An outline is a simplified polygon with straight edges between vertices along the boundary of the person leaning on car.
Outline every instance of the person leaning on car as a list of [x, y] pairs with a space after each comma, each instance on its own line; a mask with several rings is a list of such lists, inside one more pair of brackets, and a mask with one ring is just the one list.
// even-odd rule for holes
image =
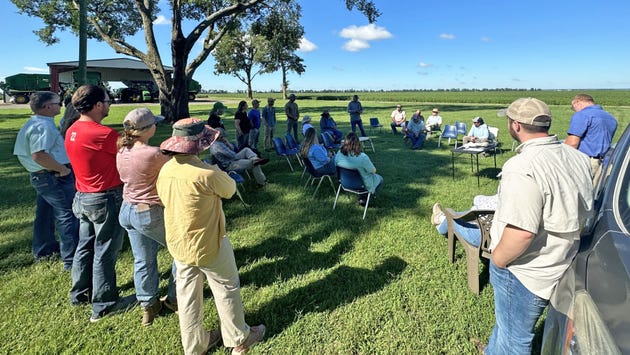
[[572, 108], [575, 112], [571, 119], [567, 137], [565, 143], [581, 151], [590, 157], [594, 186], [595, 186], [599, 178], [599, 172], [603, 158], [610, 147], [617, 128], [617, 121], [611, 114], [603, 110], [601, 106], [595, 104], [594, 100], [590, 95], [582, 94], [577, 94], [572, 101]]
[[513, 138], [521, 143], [517, 150], [517, 155], [508, 160], [503, 167], [498, 196], [499, 200], [491, 230], [492, 241], [491, 245], [490, 280], [494, 290], [496, 323], [485, 351], [486, 354], [530, 354], [535, 326], [560, 278], [569, 266], [578, 249], [581, 227], [593, 205], [593, 188], [588, 157], [558, 140], [557, 136], [548, 134], [551, 123], [551, 113], [545, 102], [532, 98], [522, 98], [513, 102], [506, 111], [509, 131]]

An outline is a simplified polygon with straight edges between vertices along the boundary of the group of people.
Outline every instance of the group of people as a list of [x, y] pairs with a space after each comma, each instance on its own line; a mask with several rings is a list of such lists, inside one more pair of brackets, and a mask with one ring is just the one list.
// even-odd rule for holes
[[[245, 321], [238, 274], [221, 202], [236, 192], [235, 182], [225, 171], [251, 169], [259, 185], [267, 181], [259, 166], [267, 162], [252, 149], [252, 139], [257, 140], [256, 123], [249, 127], [240, 120], [265, 124], [265, 148], [276, 124], [273, 98], [259, 115], [257, 100], [248, 114], [246, 101], [239, 103], [236, 119], [238, 148], [228, 141], [220, 116], [226, 108], [220, 101], [214, 105], [207, 124], [196, 118], [182, 119], [173, 124], [173, 134], [158, 147], [148, 145], [161, 118], [145, 108], [134, 109], [125, 116], [121, 134], [101, 123], [108, 116], [111, 100], [102, 88], [87, 84], [76, 89], [71, 100], [73, 122], [62, 136], [53, 119], [61, 110], [61, 98], [53, 92], [36, 92], [29, 101], [34, 115], [20, 128], [13, 152], [27, 171], [37, 195], [32, 250], [36, 259], [46, 259], [59, 254], [65, 270], [71, 270], [70, 304], [92, 304], [91, 323], [135, 305], [118, 297], [115, 266], [126, 230], [133, 251], [135, 296], [143, 311], [142, 325], [150, 325], [163, 307], [178, 313], [183, 347], [186, 354], [203, 353], [221, 341], [236, 354], [243, 353], [265, 337], [265, 325], [249, 326]], [[593, 205], [593, 186], [617, 128], [617, 121], [588, 95], [577, 95], [572, 102], [574, 113], [564, 143], [548, 133], [553, 118], [547, 104], [531, 97], [515, 100], [506, 111], [508, 131], [520, 144], [516, 156], [508, 160], [503, 167], [492, 231], [490, 281], [494, 287], [496, 323], [486, 349], [487, 354], [530, 351], [534, 327], [558, 281], [578, 249], [580, 228]], [[334, 154], [319, 143], [315, 127], [306, 127], [301, 152], [321, 174], [335, 174], [337, 167], [358, 170], [368, 192], [376, 193], [383, 187], [383, 179], [365, 153], [355, 130], [347, 134], [338, 153]], [[425, 124], [419, 110], [404, 127], [415, 146], [426, 131], [440, 129], [441, 119], [436, 108]], [[209, 280], [222, 329], [207, 331], [203, 324], [203, 279]], [[159, 246], [166, 246], [173, 259], [167, 293], [160, 297], [157, 255]], [[320, 130], [340, 140], [343, 136], [328, 111], [321, 113]], [[475, 224], [456, 223], [469, 237], [471, 244], [479, 243], [481, 233]], [[356, 95], [347, 108], [362, 133], [361, 106]], [[440, 206], [435, 204], [431, 220], [442, 234], [446, 231]], [[286, 111], [292, 113], [287, 128], [297, 127], [298, 112], [294, 94]], [[198, 155], [209, 148], [218, 165], [206, 164]], [[475, 118], [472, 137], [484, 124], [482, 118]], [[396, 131], [394, 112], [404, 116], [401, 106], [392, 113], [392, 131]], [[365, 195], [359, 197], [359, 204], [366, 204]], [[55, 241], [55, 225], [60, 239]]]
[[422, 149], [426, 137], [430, 136], [431, 132], [441, 131], [442, 125], [442, 118], [439, 114], [439, 109], [435, 107], [432, 111], [430, 116], [425, 120], [424, 116], [422, 116], [421, 110], [416, 110], [412, 116], [411, 120], [407, 121], [406, 112], [403, 110], [402, 105], [398, 104], [392, 112], [390, 116], [391, 121], [390, 125], [393, 135], [399, 134], [397, 128], [400, 127], [404, 140], [410, 140], [412, 149]]
[[[520, 143], [516, 150], [517, 154], [504, 164], [497, 196], [474, 199], [474, 207], [495, 210], [490, 234], [491, 238], [490, 282], [493, 286], [496, 322], [485, 350], [485, 354], [531, 354], [535, 327], [560, 279], [569, 266], [579, 247], [581, 229], [593, 208], [594, 190], [600, 175], [602, 160], [610, 148], [617, 126], [617, 120], [593, 101], [591, 96], [579, 93], [572, 101], [573, 113], [564, 143], [555, 135], [549, 135], [552, 117], [549, 107], [543, 102], [534, 98], [522, 98], [513, 102], [506, 110], [508, 129], [512, 137]], [[452, 226], [470, 245], [480, 246], [481, 232], [477, 224], [455, 220]], [[446, 218], [440, 205], [436, 203], [433, 207], [431, 222], [441, 234], [447, 234]], [[483, 121], [477, 120], [473, 129], [478, 130]]]
[[[54, 117], [60, 113], [61, 98], [53, 92], [39, 92], [32, 94], [30, 102], [34, 114], [19, 131], [13, 152], [29, 173], [31, 182], [37, 193], [37, 205], [34, 226], [33, 251], [37, 259], [50, 258], [59, 253], [65, 270], [71, 270], [70, 305], [91, 304], [90, 322], [97, 322], [106, 316], [131, 309], [138, 301], [142, 305], [142, 325], [150, 325], [163, 307], [179, 314], [182, 346], [186, 354], [203, 354], [221, 341], [236, 354], [245, 353], [265, 336], [265, 325], [250, 326], [245, 322], [238, 273], [222, 207], [222, 199], [231, 197], [237, 191], [234, 180], [217, 166], [202, 162], [197, 155], [219, 142], [222, 133], [205, 125], [203, 121], [193, 118], [179, 120], [173, 126], [173, 134], [158, 147], [150, 146], [147, 141], [155, 134], [157, 124], [162, 118], [143, 108], [133, 110], [124, 117], [122, 134], [101, 123], [108, 116], [111, 100], [101, 87], [84, 84], [73, 93], [71, 105], [80, 115], [68, 128], [64, 138], [54, 123]], [[134, 258], [134, 274], [135, 298], [121, 298], [117, 287], [115, 266], [126, 230]], [[221, 330], [206, 331], [203, 322], [203, 290], [204, 278], [208, 280], [215, 299]], [[167, 294], [160, 298], [158, 283], [157, 252], [160, 245], [167, 247], [173, 259]], [[254, 165], [261, 165], [262, 159], [250, 157]], [[54, 236], [55, 223], [60, 236], [58, 244]]]

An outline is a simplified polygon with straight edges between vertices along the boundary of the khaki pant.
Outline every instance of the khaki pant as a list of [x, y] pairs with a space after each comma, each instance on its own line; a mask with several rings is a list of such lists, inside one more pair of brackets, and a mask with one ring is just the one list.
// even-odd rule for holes
[[244, 319], [244, 312], [240, 290], [240, 283], [232, 247], [229, 239], [226, 235], [222, 240], [220, 248], [216, 258], [211, 264], [203, 267], [188, 265], [175, 261], [177, 270], [176, 281], [181, 339], [185, 354], [201, 354], [207, 350], [209, 339], [209, 332], [204, 329], [203, 296], [204, 276], [207, 280], [212, 292], [220, 322], [220, 328], [224, 345], [228, 347], [236, 347], [245, 341], [249, 335], [250, 329]]
[[599, 180], [601, 176], [601, 172], [602, 160], [597, 158], [590, 158], [591, 167], [591, 171], [593, 178], [593, 187], [596, 188]]
[[262, 171], [261, 167], [258, 165], [254, 166], [254, 159], [257, 159], [259, 157], [252, 150], [248, 148], [244, 148], [236, 154], [236, 158], [239, 159], [234, 161], [228, 166], [228, 170], [237, 172], [245, 170], [251, 170], [257, 183], [263, 185], [266, 183], [266, 177]]

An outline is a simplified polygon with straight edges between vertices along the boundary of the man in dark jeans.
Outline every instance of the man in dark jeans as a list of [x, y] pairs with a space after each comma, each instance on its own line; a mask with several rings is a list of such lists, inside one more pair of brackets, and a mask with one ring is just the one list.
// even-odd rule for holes
[[[72, 212], [72, 202], [75, 192], [75, 181], [64, 146], [63, 139], [54, 122], [54, 116], [60, 113], [61, 98], [53, 92], [44, 91], [34, 93], [30, 98], [30, 106], [34, 114], [19, 131], [14, 148], [14, 153], [20, 162], [30, 174], [30, 181], [37, 193], [32, 246], [35, 259], [39, 260], [48, 258], [60, 252], [64, 270], [70, 270], [78, 240], [78, 222]], [[59, 243], [55, 239], [55, 222], [59, 236]]]
[[65, 141], [65, 147], [75, 172], [77, 192], [73, 204], [74, 213], [79, 219], [79, 243], [74, 259], [72, 273], [72, 285], [70, 296], [72, 305], [91, 302], [92, 308], [91, 322], [96, 322], [106, 315], [124, 309], [130, 304], [126, 302], [120, 302], [116, 283], [115, 264], [123, 241], [124, 229], [119, 225], [118, 217], [122, 199], [122, 184], [116, 166], [116, 160], [118, 132], [100, 123], [108, 114], [111, 100], [102, 88], [92, 85], [85, 85], [78, 88], [72, 99], [72, 104], [81, 114], [80, 118], [67, 130]]

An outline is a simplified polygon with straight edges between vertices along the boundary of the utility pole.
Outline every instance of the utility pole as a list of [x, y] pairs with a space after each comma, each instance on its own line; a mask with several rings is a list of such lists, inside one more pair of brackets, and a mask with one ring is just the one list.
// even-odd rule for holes
[[87, 69], [86, 65], [87, 57], [87, 0], [78, 0], [79, 8], [79, 54], [78, 77], [78, 84], [83, 85], [87, 83]]

